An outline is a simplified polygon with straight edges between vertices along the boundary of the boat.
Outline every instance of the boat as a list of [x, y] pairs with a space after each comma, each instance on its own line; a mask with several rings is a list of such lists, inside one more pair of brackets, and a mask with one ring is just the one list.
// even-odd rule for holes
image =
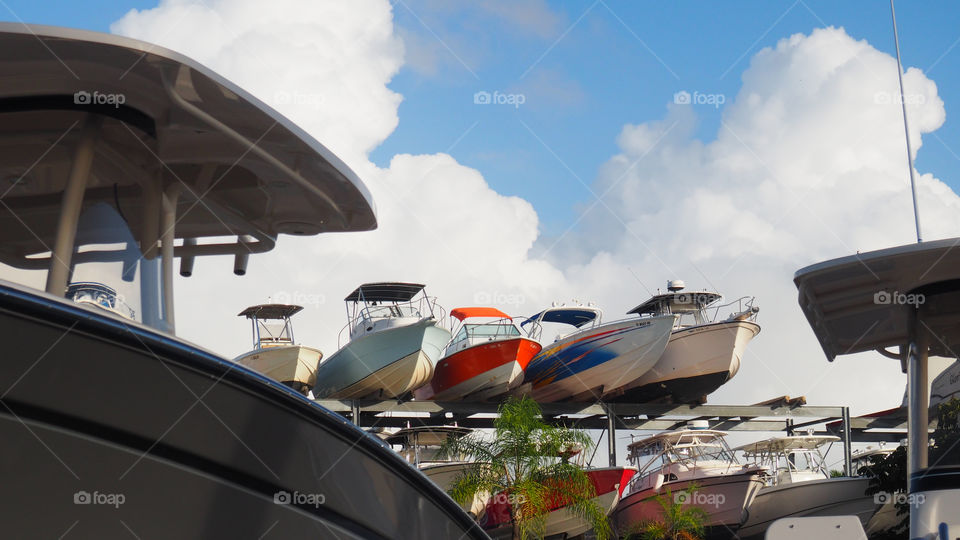
[[[669, 401], [677, 403], [705, 402], [708, 395], [735, 376], [739, 369], [745, 347], [760, 331], [760, 326], [755, 322], [759, 309], [754, 303], [754, 297], [744, 297], [724, 305], [718, 305], [723, 297], [715, 292], [683, 292], [685, 285], [679, 280], [668, 282], [668, 293], [656, 295], [628, 312], [644, 318], [675, 314], [677, 319], [664, 352], [652, 368], [635, 380], [613, 391], [605, 397], [606, 401], [644, 403], [658, 401]], [[730, 311], [722, 319], [719, 314], [726, 309]]]
[[467, 307], [453, 309], [450, 313], [451, 318], [460, 321], [435, 370], [431, 381], [414, 392], [415, 399], [444, 401], [467, 399], [481, 401], [504, 394], [522, 382], [524, 372], [530, 361], [542, 348], [540, 344], [522, 335], [520, 329], [511, 317], [493, 307]]
[[339, 336], [342, 343], [343, 331], [348, 331], [348, 342], [318, 366], [316, 380], [313, 392], [315, 397], [325, 399], [396, 398], [404, 396], [430, 381], [441, 352], [450, 339], [450, 331], [437, 325], [437, 321], [443, 318], [442, 309], [436, 303], [436, 299], [426, 296], [424, 284], [394, 282], [362, 284], [346, 297], [348, 323]]
[[553, 306], [521, 322], [530, 338], [542, 342], [544, 323], [556, 323], [574, 328], [572, 332], [556, 336], [554, 342], [546, 346], [529, 362], [523, 384], [513, 391], [518, 394], [528, 394], [538, 402], [575, 401], [587, 401], [601, 398], [610, 391], [640, 377], [654, 365], [663, 353], [669, 339], [675, 315], [656, 316], [602, 323], [602, 310], [593, 306]]
[[841, 439], [835, 436], [794, 435], [776, 437], [744, 445], [734, 450], [743, 452], [745, 459], [753, 460], [768, 468], [767, 483], [759, 492], [748, 508], [748, 518], [737, 532], [737, 538], [756, 540], [762, 539], [772, 523], [781, 518], [837, 516], [850, 515], [856, 516], [864, 526], [875, 513], [878, 507], [872, 494], [867, 495], [870, 479], [862, 476], [840, 477], [831, 477], [826, 465], [822, 448]]
[[264, 304], [249, 307], [237, 315], [250, 320], [253, 334], [253, 350], [237, 357], [234, 361], [293, 388], [306, 396], [315, 383], [317, 366], [323, 356], [321, 350], [295, 344], [291, 317], [303, 310], [302, 306], [279, 304]]
[[[461, 459], [441, 457], [441, 449], [448, 439], [464, 437], [473, 431], [468, 428], [453, 426], [417, 426], [404, 428], [394, 432], [381, 435], [384, 441], [396, 449], [400, 456], [416, 467], [435, 484], [448, 494], [458, 476], [467, 468], [473, 466], [472, 462]], [[463, 509], [476, 518], [482, 516], [490, 493], [477, 493], [470, 502], [462, 505]]]
[[377, 224], [372, 200], [361, 180], [337, 157], [295, 125], [235, 85], [192, 60], [161, 47], [125, 37], [56, 27], [0, 22], [0, 180], [0, 338], [11, 345], [0, 364], [0, 433], [4, 442], [3, 536], [11, 538], [117, 538], [126, 536], [181, 538], [317, 537], [364, 538], [487, 538], [473, 520], [426, 478], [376, 439], [288, 387], [176, 336], [173, 283], [177, 258], [181, 274], [191, 274], [197, 257], [231, 257], [235, 274], [245, 272], [252, 254], [270, 252], [281, 236], [372, 230]]
[[[863, 527], [868, 538], [882, 535], [900, 523], [906, 517], [899, 514], [894, 497], [882, 497], [883, 501], [878, 499], [879, 507], [874, 514]], [[870, 468], [876, 460], [884, 459], [894, 452], [897, 448], [885, 447], [885, 443], [881, 441], [878, 447], [868, 447], [853, 452], [851, 458], [851, 469], [859, 476], [870, 478], [875, 476]]]
[[[730, 538], [747, 517], [747, 509], [763, 486], [763, 468], [754, 464], [740, 464], [726, 442], [726, 432], [700, 428], [698, 423], [684, 429], [659, 433], [628, 445], [628, 461], [640, 470], [627, 487], [622, 499], [612, 517], [615, 528], [621, 534], [627, 533], [644, 521], [662, 519], [663, 509], [655, 497], [672, 497], [674, 501], [696, 505], [704, 509], [707, 515], [704, 523], [709, 537]], [[695, 492], [689, 493], [692, 483], [699, 487]]]
[[[606, 467], [590, 468], [585, 470], [597, 494], [592, 500], [609, 516], [619, 504], [624, 488], [637, 471], [632, 467]], [[588, 532], [593, 527], [583, 519], [567, 509], [560, 488], [545, 520], [544, 538], [573, 538]], [[493, 539], [513, 539], [512, 507], [509, 495], [502, 492], [491, 497], [487, 504], [480, 523]]]
[[960, 399], [960, 361], [954, 361], [931, 381], [929, 411], [934, 418], [937, 414], [940, 404], [951, 401], [953, 399]]

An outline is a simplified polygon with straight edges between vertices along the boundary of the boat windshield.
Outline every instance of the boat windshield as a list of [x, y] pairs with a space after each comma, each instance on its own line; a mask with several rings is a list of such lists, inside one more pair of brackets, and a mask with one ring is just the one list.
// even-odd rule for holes
[[[72, 256], [70, 260], [66, 288], [61, 295], [83, 307], [109, 313], [165, 331], [170, 331], [166, 322], [168, 318], [163, 309], [163, 299], [159, 252], [150, 259], [144, 256], [122, 213], [114, 206], [98, 201], [83, 208], [78, 219]], [[33, 288], [44, 290], [48, 280], [51, 251], [29, 255], [22, 265], [30, 268], [15, 268], [0, 264], [0, 277]]]

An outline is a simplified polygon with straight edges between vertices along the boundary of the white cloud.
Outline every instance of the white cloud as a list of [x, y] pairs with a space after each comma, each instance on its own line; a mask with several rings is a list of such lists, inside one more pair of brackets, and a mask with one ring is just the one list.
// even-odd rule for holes
[[[198, 260], [195, 277], [178, 281], [178, 323], [182, 335], [229, 355], [246, 349], [245, 325], [232, 317], [246, 305], [285, 295], [308, 304], [297, 325], [299, 340], [333, 353], [343, 320], [339, 298], [365, 280], [423, 280], [448, 309], [486, 296], [524, 300], [509, 311], [528, 314], [551, 300], [575, 297], [600, 301], [611, 318], [647, 297], [634, 275], [652, 289], [677, 276], [692, 286], [717, 288], [731, 298], [753, 293], [760, 298], [763, 333], [749, 348], [740, 375], [711, 398], [711, 402], [748, 403], [780, 394], [806, 394], [814, 404], [853, 404], [855, 414], [898, 404], [904, 381], [895, 362], [869, 355], [827, 364], [800, 312], [791, 278], [796, 269], [824, 258], [909, 242], [913, 233], [899, 106], [881, 95], [898, 96], [894, 59], [834, 28], [791, 37], [757, 54], [743, 77], [743, 88], [727, 104], [716, 140], [705, 143], [690, 138], [697, 118], [692, 106], [670, 105], [664, 119], [625, 127], [617, 141], [621, 151], [604, 165], [593, 189], [605, 199], [592, 207], [581, 228], [544, 257], [532, 257], [530, 248], [550, 246], [554, 239], [538, 239], [538, 217], [529, 202], [493, 192], [480, 174], [444, 154], [394, 157], [387, 169], [376, 168], [365, 156], [395, 128], [400, 97], [386, 86], [401, 64], [402, 47], [386, 0], [320, 5], [289, 0], [264, 10], [262, 4], [249, 0], [210, 2], [208, 7], [184, 1], [165, 1], [156, 9], [128, 14], [114, 25], [114, 31], [162, 44], [198, 59], [276, 107], [346, 159], [371, 188], [379, 209], [379, 231], [305, 239], [283, 238], [275, 252], [252, 259], [246, 278], [231, 278], [229, 259]], [[928, 174], [920, 176], [920, 203], [929, 239], [960, 232], [960, 200], [945, 184]], [[909, 107], [914, 150], [921, 147], [920, 135], [938, 128], [946, 117], [934, 83], [913, 68], [906, 75], [907, 94], [919, 96]], [[293, 91], [322, 95], [317, 103], [278, 103], [272, 96]]]

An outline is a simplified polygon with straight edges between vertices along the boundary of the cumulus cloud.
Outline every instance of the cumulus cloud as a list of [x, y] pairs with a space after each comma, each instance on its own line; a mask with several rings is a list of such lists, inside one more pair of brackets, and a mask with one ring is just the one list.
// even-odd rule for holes
[[[685, 278], [688, 284], [722, 291], [729, 297], [758, 295], [763, 331], [750, 347], [738, 376], [710, 399], [721, 402], [754, 402], [776, 395], [806, 395], [813, 404], [851, 404], [861, 413], [897, 405], [904, 385], [898, 364], [871, 353], [827, 363], [798, 307], [792, 277], [797, 269], [824, 259], [911, 242], [915, 238], [895, 59], [833, 27], [791, 36], [756, 54], [743, 76], [743, 86], [724, 111], [716, 139], [706, 143], [691, 138], [697, 105], [671, 105], [663, 120], [625, 126], [617, 142], [621, 151], [602, 167], [593, 191], [607, 194], [588, 213], [584, 233], [569, 237], [573, 246], [562, 253], [582, 253], [587, 238], [602, 251], [566, 271], [571, 283], [593, 283], [594, 295], [618, 311], [636, 300], [623, 298], [623, 288], [636, 283], [623, 268], [633, 268], [644, 284], [660, 286], [669, 278]], [[921, 212], [926, 239], [956, 236], [960, 230], [960, 199], [941, 181], [926, 173], [917, 177]], [[908, 69], [904, 78], [914, 152], [921, 147], [921, 135], [941, 127], [946, 115], [935, 84], [918, 69]]]
[[[904, 381], [895, 362], [868, 355], [827, 364], [798, 308], [791, 276], [796, 269], [825, 258], [912, 241], [913, 231], [894, 59], [834, 27], [792, 36], [754, 55], [737, 96], [728, 96], [721, 125], [714, 141], [693, 140], [697, 105], [670, 105], [662, 119], [625, 125], [617, 141], [620, 151], [601, 167], [593, 189], [602, 199], [582, 201], [586, 213], [581, 227], [561, 239], [539, 237], [537, 213], [529, 202], [492, 191], [481, 174], [444, 154], [395, 156], [386, 168], [375, 167], [366, 155], [395, 129], [400, 96], [386, 86], [402, 64], [403, 48], [388, 1], [378, 0], [337, 4], [282, 1], [266, 11], [254, 0], [195, 2], [167, 0], [153, 10], [133, 11], [113, 26], [114, 31], [158, 43], [196, 58], [270, 103], [344, 157], [369, 186], [379, 207], [379, 231], [314, 238], [282, 238], [276, 251], [253, 259], [246, 278], [232, 278], [227, 258], [198, 261], [195, 277], [178, 281], [178, 324], [184, 336], [230, 356], [248, 348], [243, 322], [230, 320], [246, 305], [271, 299], [304, 303], [308, 309], [298, 317], [298, 340], [334, 352], [344, 319], [338, 302], [358, 283], [369, 280], [421, 280], [449, 307], [500, 300], [511, 313], [530, 313], [551, 300], [574, 297], [598, 300], [611, 318], [645, 299], [648, 292], [671, 278], [684, 278], [690, 286], [716, 289], [728, 296], [758, 295], [764, 331], [749, 348], [739, 376], [711, 398], [711, 402], [748, 403], [781, 394], [806, 394], [814, 404], [852, 404], [857, 414], [899, 403]], [[930, 174], [919, 175], [920, 203], [927, 238], [950, 236], [960, 230], [957, 195]], [[921, 135], [939, 128], [946, 116], [935, 83], [912, 68], [905, 75], [914, 150], [921, 148]], [[312, 102], [276, 99], [286, 92], [321, 96]]]

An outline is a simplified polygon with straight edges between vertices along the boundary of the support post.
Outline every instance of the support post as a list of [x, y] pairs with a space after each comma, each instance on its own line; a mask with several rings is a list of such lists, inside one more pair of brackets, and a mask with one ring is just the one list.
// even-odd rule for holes
[[360, 407], [359, 403], [354, 399], [351, 403], [352, 420], [355, 425], [360, 426]]
[[608, 462], [609, 466], [613, 467], [617, 465], [616, 444], [616, 425], [616, 416], [612, 405], [605, 405], [607, 416], [608, 448]]
[[845, 475], [851, 477], [856, 475], [855, 471], [852, 471], [851, 431], [849, 407], [845, 406], [842, 409], [842, 422], [844, 453], [844, 471]]
[[908, 455], [907, 462], [908, 484], [909, 491], [909, 478], [915, 473], [927, 467], [929, 439], [928, 430], [929, 426], [928, 411], [929, 404], [928, 377], [928, 341], [918, 311], [914, 309], [912, 320], [910, 340], [907, 347], [908, 381]]
[[51, 252], [50, 264], [45, 288], [46, 292], [61, 297], [65, 295], [71, 268], [71, 262], [84, 195], [92, 166], [101, 120], [98, 116], [88, 115], [84, 122], [78, 145], [74, 153], [71, 168], [62, 199], [61, 208], [54, 245]]
[[175, 237], [176, 211], [180, 190], [180, 184], [170, 184], [162, 196], [161, 253], [162, 299], [162, 310], [167, 329], [171, 334], [175, 333], [174, 294], [173, 287], [174, 245]]

